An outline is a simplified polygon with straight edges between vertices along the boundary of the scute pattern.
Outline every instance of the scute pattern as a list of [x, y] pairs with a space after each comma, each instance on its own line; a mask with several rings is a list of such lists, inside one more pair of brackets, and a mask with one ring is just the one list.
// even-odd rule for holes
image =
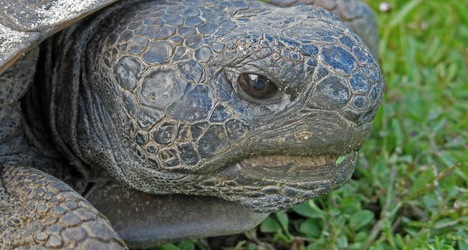
[[[67, 147], [74, 149], [70, 156], [79, 158], [89, 165], [103, 166], [119, 180], [138, 190], [154, 193], [178, 193], [210, 195], [213, 189], [224, 191], [215, 194], [227, 199], [239, 201], [245, 206], [262, 211], [269, 211], [294, 204], [339, 186], [349, 174], [349, 170], [328, 176], [330, 184], [301, 183], [295, 197], [286, 197], [285, 189], [289, 188], [290, 179], [285, 177], [275, 195], [282, 198], [264, 198], [273, 204], [253, 205], [250, 201], [265, 189], [277, 185], [275, 177], [239, 173], [248, 170], [243, 166], [234, 166], [240, 159], [261, 155], [299, 155], [314, 157], [324, 154], [335, 156], [351, 154], [362, 145], [382, 97], [383, 85], [381, 74], [375, 60], [360, 39], [328, 12], [308, 6], [289, 9], [280, 9], [253, 1], [134, 1], [120, 3], [106, 10], [89, 24], [83, 24], [62, 34], [62, 37], [80, 37], [82, 46], [68, 46], [70, 51], [62, 54], [76, 55], [73, 75], [86, 77], [79, 78], [58, 74], [57, 80], [72, 82], [68, 87], [54, 83], [64, 93], [69, 88], [85, 90], [74, 100], [56, 98], [54, 106], [61, 108], [50, 112], [56, 114], [57, 134]], [[277, 102], [265, 105], [246, 100], [240, 95], [237, 80], [242, 73], [260, 74], [272, 81], [283, 94]], [[68, 57], [61, 57], [61, 72], [67, 72]], [[77, 110], [71, 117], [57, 112], [67, 109]], [[255, 194], [251, 197], [249, 183], [258, 183]], [[230, 196], [233, 186], [239, 187], [239, 193]], [[303, 186], [312, 186], [317, 190], [309, 191]], [[76, 144], [76, 136], [80, 136], [80, 142]], [[219, 182], [216, 187], [206, 185]], [[310, 28], [305, 33], [303, 25]], [[76, 126], [69, 122], [77, 120]], [[307, 173], [314, 177], [313, 171]]]
[[[25, 248], [31, 247], [36, 248], [44, 247], [51, 249], [77, 248], [82, 249], [98, 249], [102, 247], [114, 249], [126, 249], [125, 244], [113, 229], [107, 219], [88, 202], [64, 183], [38, 170], [20, 166], [11, 165], [2, 167], [1, 173], [3, 177], [0, 181], [0, 234], [0, 245], [2, 249]], [[4, 191], [10, 192], [7, 196]]]

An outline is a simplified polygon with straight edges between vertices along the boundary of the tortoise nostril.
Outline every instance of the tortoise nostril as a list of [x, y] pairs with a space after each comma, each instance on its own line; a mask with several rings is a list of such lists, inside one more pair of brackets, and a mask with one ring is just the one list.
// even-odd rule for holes
[[368, 122], [373, 121], [374, 118], [377, 110], [377, 108], [375, 107], [373, 108], [362, 116], [359, 120], [356, 121], [356, 124], [360, 125]]
[[376, 109], [375, 108], [371, 110], [364, 115], [361, 119], [362, 122], [366, 122], [367, 121], [372, 120], [372, 119], [376, 112], [375, 113]]
[[362, 116], [362, 113], [358, 112], [357, 112], [354, 110], [348, 109], [343, 112], [343, 116], [347, 119], [353, 122], [358, 123], [358, 122]]
[[[360, 96], [359, 96], [353, 100], [352, 105], [349, 105], [344, 108], [341, 112], [344, 117], [350, 121], [351, 121], [359, 125], [366, 123], [373, 120], [377, 111], [378, 107], [378, 105], [370, 105], [368, 101]], [[357, 102], [357, 106], [355, 102]], [[363, 102], [364, 104], [360, 103]]]

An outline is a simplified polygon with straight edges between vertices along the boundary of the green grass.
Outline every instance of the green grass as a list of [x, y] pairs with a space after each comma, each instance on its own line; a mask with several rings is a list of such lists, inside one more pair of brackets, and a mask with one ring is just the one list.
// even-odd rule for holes
[[[387, 83], [384, 102], [374, 123], [372, 134], [362, 150], [353, 178], [339, 190], [281, 213], [273, 214], [256, 229], [234, 239], [231, 249], [429, 249], [468, 249], [468, 72], [468, 7], [465, 0], [388, 0], [393, 7], [392, 11], [385, 13], [376, 12], [381, 33], [380, 50], [380, 62]], [[209, 239], [202, 241], [186, 241], [176, 244], [166, 245], [160, 249], [186, 249], [203, 248], [214, 241]], [[379, 1], [368, 1], [374, 10], [378, 10]]]

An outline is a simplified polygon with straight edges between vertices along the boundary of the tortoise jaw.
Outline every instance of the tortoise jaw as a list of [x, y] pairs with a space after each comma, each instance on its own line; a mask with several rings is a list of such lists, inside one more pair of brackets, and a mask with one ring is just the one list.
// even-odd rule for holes
[[[342, 156], [332, 155], [310, 156], [271, 155], [257, 156], [251, 157], [238, 162], [231, 165], [220, 172], [218, 177], [227, 183], [234, 181], [241, 189], [242, 195], [222, 195], [223, 198], [232, 201], [238, 202], [244, 207], [256, 212], [276, 212], [288, 208], [305, 201], [322, 195], [339, 188], [349, 180], [354, 170], [357, 153], [354, 151]], [[237, 188], [230, 185], [228, 193]], [[255, 187], [252, 186], [251, 183], [255, 183]]]
[[288, 180], [292, 179], [296, 181], [322, 181], [331, 178], [334, 174], [338, 157], [338, 156], [329, 155], [309, 156], [289, 156], [277, 155], [271, 156], [267, 155], [265, 156], [259, 156], [246, 159], [240, 162], [243, 168], [251, 172], [256, 172], [264, 174], [274, 179], [281, 180]]
[[269, 155], [254, 156], [242, 160], [222, 171], [227, 177], [235, 171], [237, 176], [258, 176], [258, 178], [266, 179], [286, 184], [290, 183], [311, 182], [322, 182], [335, 179], [343, 169], [354, 169], [355, 155], [355, 151], [341, 156], [337, 155], [325, 154], [314, 156]]

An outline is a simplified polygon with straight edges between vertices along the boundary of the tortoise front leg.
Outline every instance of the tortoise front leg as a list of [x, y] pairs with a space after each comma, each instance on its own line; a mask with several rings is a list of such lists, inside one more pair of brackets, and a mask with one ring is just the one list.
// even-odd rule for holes
[[1, 249], [8, 249], [20, 247], [43, 247], [49, 249], [65, 248], [82, 249], [126, 249], [125, 244], [113, 229], [108, 220], [87, 201], [63, 182], [39, 170], [23, 166], [8, 165], [1, 167], [0, 175], [0, 243]]
[[126, 248], [124, 243], [113, 229], [107, 219], [88, 202], [65, 183], [39, 170], [32, 168], [33, 151], [26, 141], [23, 116], [19, 100], [28, 89], [34, 75], [35, 64], [38, 53], [34, 50], [25, 56], [5, 72], [0, 75], [0, 249], [23, 249], [31, 247], [35, 249], [121, 249]]

